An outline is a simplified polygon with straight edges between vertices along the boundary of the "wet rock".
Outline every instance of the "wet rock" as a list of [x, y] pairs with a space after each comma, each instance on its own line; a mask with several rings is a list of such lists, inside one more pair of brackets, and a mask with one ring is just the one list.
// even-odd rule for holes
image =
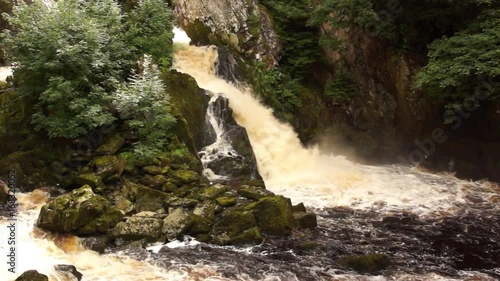
[[301, 212], [297, 213], [293, 213], [293, 217], [296, 224], [297, 228], [302, 229], [307, 228], [311, 229], [317, 227], [317, 219], [316, 214], [308, 212]]
[[102, 178], [106, 178], [111, 176], [114, 175], [119, 178], [121, 175], [125, 167], [126, 162], [122, 159], [120, 159], [117, 157], [113, 155], [110, 155], [106, 156], [102, 156], [95, 158], [96, 169], [97, 175], [101, 177]]
[[261, 234], [258, 227], [255, 218], [251, 212], [232, 210], [225, 210], [216, 221], [211, 233], [214, 243], [222, 245], [243, 244], [250, 244], [259, 243], [261, 240]]
[[181, 198], [173, 196], [164, 201], [164, 208], [177, 207], [192, 208], [196, 206], [199, 202], [198, 200], [186, 198]]
[[88, 173], [84, 174], [81, 174], [77, 176], [74, 180], [75, 183], [82, 186], [85, 185], [87, 185], [93, 188], [96, 188], [102, 182], [102, 178], [98, 175], [94, 173]]
[[110, 241], [110, 240], [108, 236], [97, 236], [95, 237], [88, 237], [82, 238], [82, 244], [86, 249], [90, 249], [91, 250], [103, 254]]
[[164, 192], [171, 193], [175, 191], [176, 189], [177, 191], [177, 186], [173, 183], [169, 181], [164, 184], [163, 185], [161, 189]]
[[340, 265], [353, 269], [359, 272], [366, 273], [371, 273], [376, 272], [382, 270], [386, 268], [391, 264], [391, 260], [387, 255], [383, 254], [368, 254], [370, 255], [348, 256], [340, 259], [339, 262]]
[[38, 226], [51, 231], [60, 232], [69, 232], [77, 234], [88, 235], [102, 233], [113, 227], [122, 219], [123, 215], [121, 211], [112, 206], [104, 197], [94, 194], [90, 186], [86, 185], [69, 193], [57, 197], [51, 202], [43, 206], [38, 217]]
[[49, 280], [47, 276], [43, 274], [39, 273], [35, 270], [31, 270], [24, 272], [22, 275], [15, 279], [15, 281], [47, 281]]
[[220, 195], [228, 191], [229, 189], [227, 186], [219, 184], [217, 184], [212, 186], [211, 186], [204, 189], [203, 190], [200, 195], [202, 199], [214, 199], [218, 197]]
[[205, 202], [198, 204], [194, 210], [193, 209], [193, 214], [198, 215], [213, 221], [215, 216], [215, 203], [211, 202]]
[[95, 152], [99, 155], [112, 155], [117, 153], [124, 144], [125, 143], [125, 139], [118, 134], [115, 134], [110, 137], [102, 144], [97, 148]]
[[235, 205], [237, 202], [237, 198], [235, 197], [220, 197], [216, 199], [217, 204], [224, 207], [227, 207]]
[[251, 211], [255, 217], [258, 226], [263, 233], [280, 236], [286, 235], [290, 233], [294, 226], [294, 221], [292, 213], [292, 207], [290, 199], [280, 196], [275, 196], [273, 197], [266, 197], [259, 200], [258, 202], [247, 205], [244, 209]]
[[68, 281], [73, 279], [73, 277], [77, 279], [75, 280], [81, 281], [83, 276], [83, 274], [78, 271], [75, 266], [71, 265], [55, 265], [54, 267], [56, 271], [65, 275], [66, 275]]
[[189, 184], [198, 181], [200, 178], [199, 174], [193, 171], [189, 170], [178, 170], [173, 173], [172, 176], [175, 180], [183, 184]]
[[3, 205], [7, 203], [9, 196], [8, 194], [9, 190], [8, 186], [2, 181], [0, 179], [0, 204], [2, 204]]
[[211, 221], [204, 217], [198, 215], [192, 214], [189, 219], [190, 219], [190, 226], [187, 232], [190, 235], [196, 236], [202, 234], [206, 234], [210, 233], [213, 224], [212, 221]]
[[303, 203], [298, 203], [300, 204], [294, 205], [292, 206], [292, 210], [294, 213], [297, 212], [307, 212], [307, 211]]
[[168, 240], [172, 240], [177, 238], [181, 236], [187, 230], [190, 225], [190, 218], [191, 214], [183, 209], [182, 208], [178, 208], [168, 215], [163, 221], [163, 226], [161, 232]]
[[161, 235], [162, 228], [163, 224], [163, 220], [153, 217], [155, 213], [147, 213], [143, 212], [135, 215], [129, 218], [124, 222], [119, 222], [111, 232], [111, 235], [116, 238], [121, 238], [125, 241], [133, 241], [138, 240], [145, 239], [150, 242], [158, 241]]
[[115, 207], [121, 211], [125, 214], [127, 214], [133, 211], [134, 209], [134, 204], [122, 196], [117, 196], [119, 197], [115, 198]]
[[[142, 170], [149, 174], [154, 176], [157, 175], [163, 174], [162, 168], [158, 166], [144, 166], [146, 167], [142, 167]], [[168, 171], [169, 170], [165, 171], [168, 172]]]
[[163, 203], [170, 195], [166, 193], [141, 185], [133, 183], [129, 181], [125, 181], [125, 186], [131, 193], [131, 197], [135, 198], [135, 210], [138, 212], [146, 211], [150, 211], [155, 212], [163, 208]]
[[273, 193], [261, 187], [255, 186], [243, 186], [239, 191], [238, 189], [238, 194], [244, 197], [251, 199], [258, 200], [265, 197], [271, 196], [275, 195]]

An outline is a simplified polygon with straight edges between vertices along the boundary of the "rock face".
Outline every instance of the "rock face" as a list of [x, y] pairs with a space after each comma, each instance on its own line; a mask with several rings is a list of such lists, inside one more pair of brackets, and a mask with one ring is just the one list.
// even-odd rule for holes
[[[210, 160], [207, 164], [207, 168], [211, 169], [215, 174], [224, 176], [230, 179], [238, 179], [242, 180], [253, 179], [262, 179], [258, 172], [256, 159], [247, 133], [245, 128], [238, 125], [233, 117], [232, 110], [229, 106], [229, 100], [219, 95], [210, 105], [214, 119], [223, 132], [222, 138], [227, 141], [234, 151], [227, 153], [220, 152], [211, 153]], [[208, 131], [205, 137], [205, 145], [215, 142], [216, 136], [213, 130]]]
[[218, 1], [214, 0], [205, 1], [201, 0], [180, 0], [174, 2], [174, 13], [180, 24], [194, 42], [205, 44], [227, 45], [233, 50], [250, 58], [261, 58], [270, 64], [274, 64], [278, 61], [281, 48], [276, 34], [272, 26], [272, 20], [266, 12], [259, 7], [259, 3], [255, 0]]
[[58, 197], [48, 204], [42, 207], [38, 220], [38, 226], [51, 231], [67, 233], [69, 232], [77, 234], [86, 235], [104, 233], [109, 229], [113, 227], [122, 219], [123, 215], [119, 210], [115, 208], [103, 197], [95, 194], [89, 186], [84, 186], [67, 194]]

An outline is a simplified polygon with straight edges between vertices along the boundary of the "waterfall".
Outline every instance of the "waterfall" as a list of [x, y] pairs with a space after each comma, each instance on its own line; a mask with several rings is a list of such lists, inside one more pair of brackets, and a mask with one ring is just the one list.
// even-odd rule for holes
[[306, 205], [318, 207], [332, 207], [342, 205], [371, 208], [374, 204], [408, 208], [425, 212], [437, 209], [447, 209], [452, 207], [455, 201], [463, 201], [464, 192], [462, 187], [468, 185], [468, 182], [459, 180], [451, 175], [433, 175], [414, 168], [397, 165], [387, 166], [370, 166], [357, 164], [343, 157], [323, 153], [316, 147], [304, 147], [291, 126], [281, 122], [274, 117], [272, 110], [262, 105], [251, 93], [251, 89], [239, 87], [217, 76], [215, 68], [217, 61], [217, 48], [212, 46], [190, 46], [184, 43], [177, 43], [182, 45], [176, 53], [174, 68], [195, 78], [200, 87], [214, 93], [218, 93], [228, 99], [236, 121], [247, 130], [257, 161], [259, 171], [269, 189], [274, 192], [291, 198], [294, 203], [304, 202]]

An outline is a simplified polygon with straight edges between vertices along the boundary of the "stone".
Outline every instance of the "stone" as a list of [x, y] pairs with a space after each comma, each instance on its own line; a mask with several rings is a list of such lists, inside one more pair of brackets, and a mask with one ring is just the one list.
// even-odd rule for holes
[[115, 199], [115, 207], [119, 210], [123, 212], [124, 214], [128, 214], [132, 212], [134, 209], [134, 204], [122, 196], [117, 196]]
[[57, 197], [52, 201], [42, 207], [38, 219], [37, 225], [41, 228], [56, 232], [81, 234], [86, 235], [104, 233], [109, 229], [113, 227], [122, 219], [123, 215], [121, 211], [111, 205], [104, 197], [94, 194], [90, 186], [87, 185], [68, 193]]
[[266, 197], [259, 200], [258, 202], [247, 205], [244, 209], [251, 211], [255, 217], [258, 226], [262, 232], [271, 235], [281, 236], [290, 234], [290, 233], [294, 226], [294, 221], [292, 213], [292, 208], [290, 199], [280, 196], [275, 196], [271, 197]]
[[134, 203], [136, 212], [149, 211], [155, 212], [163, 208], [163, 202], [172, 195], [141, 185], [126, 181], [125, 183], [125, 187], [130, 193], [129, 195]]
[[213, 224], [212, 221], [211, 221], [204, 217], [198, 215], [192, 214], [190, 217], [190, 225], [187, 234], [195, 236], [195, 235], [206, 234], [210, 233]]
[[151, 175], [156, 176], [154, 175], [159, 175], [163, 174], [162, 169], [161, 167], [157, 166], [144, 166], [146, 167], [142, 167], [142, 170]]
[[172, 240], [178, 238], [187, 231], [189, 227], [191, 222], [190, 220], [191, 214], [183, 209], [179, 207], [169, 214], [163, 221], [163, 226], [161, 232], [168, 240]]
[[166, 182], [165, 185], [164, 183], [161, 189], [164, 192], [171, 193], [175, 191], [176, 189], [177, 191], [177, 187], [174, 183], [170, 182]]
[[220, 197], [216, 199], [216, 203], [221, 206], [226, 207], [232, 206], [236, 204], [237, 202], [237, 198], [235, 197]]
[[[144, 212], [129, 218], [124, 222], [120, 222], [112, 229], [111, 234], [114, 238], [120, 238], [126, 241], [134, 241], [138, 240], [145, 239], [149, 242], [153, 242], [158, 241], [161, 235], [162, 228], [163, 224], [162, 220], [157, 218], [151, 217], [150, 213], [147, 217]], [[154, 216], [154, 213], [151, 214]]]
[[47, 276], [43, 274], [39, 273], [35, 270], [29, 270], [25, 272], [17, 278], [16, 277], [15, 281], [47, 281], [49, 280]]
[[77, 176], [74, 180], [75, 183], [82, 186], [85, 185], [87, 185], [93, 188], [96, 188], [102, 182], [102, 178], [98, 175], [94, 173], [88, 173], [84, 174], [81, 174]]
[[215, 203], [213, 202], [203, 202], [199, 204], [198, 204], [194, 210], [193, 209], [193, 214], [201, 216], [208, 219], [209, 220], [213, 221], [215, 216]]
[[119, 178], [124, 170], [126, 164], [125, 160], [119, 158], [114, 155], [109, 155], [105, 156], [95, 157], [95, 162], [97, 175], [102, 178], [106, 178], [115, 175]]
[[303, 203], [298, 203], [300, 204], [294, 205], [292, 206], [292, 210], [294, 213], [297, 212], [307, 212], [307, 211]]
[[200, 178], [199, 174], [193, 171], [189, 170], [179, 170], [174, 172], [173, 172], [172, 176], [174, 179], [175, 180], [183, 184], [189, 184], [195, 182], [197, 182]]
[[204, 189], [202, 191], [200, 194], [201, 198], [204, 199], [214, 199], [218, 197], [229, 190], [229, 187], [220, 184], [216, 184], [216, 185], [211, 186]]
[[5, 205], [7, 202], [9, 198], [9, 189], [7, 185], [2, 181], [0, 179], [0, 204]]
[[309, 212], [296, 212], [298, 213], [293, 213], [293, 217], [295, 222], [295, 225], [300, 229], [305, 229], [307, 228], [312, 229], [316, 227], [317, 227], [317, 219], [316, 214]]
[[106, 247], [107, 247], [110, 240], [108, 236], [95, 236], [93, 237], [89, 237], [81, 238], [82, 240], [82, 245], [87, 249], [97, 252], [101, 254], [105, 252]]
[[249, 244], [259, 243], [261, 240], [261, 234], [257, 226], [255, 218], [251, 212], [234, 210], [228, 209], [219, 216], [212, 229], [211, 235], [214, 243], [222, 245]]
[[239, 191], [238, 189], [238, 194], [244, 197], [251, 199], [258, 200], [265, 197], [271, 196], [275, 195], [272, 192], [265, 189], [261, 187], [255, 186], [242, 186], [242, 187]]
[[66, 280], [72, 280], [75, 278], [79, 281], [81, 281], [83, 276], [83, 274], [78, 271], [75, 266], [71, 265], [67, 265], [61, 264], [59, 265], [55, 265], [54, 268], [59, 274], [63, 274], [66, 275]]
[[164, 205], [165, 208], [176, 207], [192, 208], [196, 206], [199, 202], [198, 200], [186, 198], [181, 198], [173, 196], [165, 200]]
[[112, 155], [117, 153], [124, 144], [125, 143], [125, 139], [118, 134], [114, 134], [108, 138], [97, 148], [95, 152], [100, 155]]
[[384, 269], [390, 266], [391, 262], [390, 258], [384, 254], [370, 254], [366, 255], [348, 256], [342, 258], [337, 262], [344, 267], [350, 268], [362, 273], [373, 273]]

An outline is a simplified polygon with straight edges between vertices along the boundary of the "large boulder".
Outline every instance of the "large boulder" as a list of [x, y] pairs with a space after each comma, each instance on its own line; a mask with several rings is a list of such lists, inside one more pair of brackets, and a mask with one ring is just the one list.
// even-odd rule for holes
[[270, 235], [283, 236], [289, 234], [294, 227], [294, 220], [292, 210], [292, 205], [290, 199], [280, 196], [269, 197], [261, 198], [258, 202], [252, 203], [245, 207], [245, 209], [251, 211], [255, 217], [258, 226], [262, 232]]
[[25, 272], [17, 278], [16, 277], [15, 281], [47, 281], [49, 280], [47, 276], [38, 272], [39, 271], [33, 270], [29, 270]]
[[216, 220], [215, 224], [212, 229], [211, 235], [214, 243], [222, 245], [245, 244], [251, 244], [258, 243], [262, 240], [261, 235], [254, 216], [251, 212], [227, 209]]
[[115, 208], [104, 197], [94, 194], [90, 186], [86, 185], [67, 194], [57, 197], [51, 202], [43, 206], [38, 217], [38, 226], [51, 231], [71, 233], [86, 235], [104, 233], [109, 229], [113, 227], [121, 220], [123, 216], [122, 212]]
[[158, 190], [153, 189], [139, 184], [136, 184], [130, 181], [125, 181], [124, 190], [129, 194], [126, 194], [129, 200], [135, 203], [135, 211], [138, 212], [148, 211], [155, 212], [161, 211], [163, 209], [164, 203], [171, 195]]
[[155, 218], [155, 213], [147, 212], [142, 212], [129, 218], [124, 222], [120, 222], [115, 226], [111, 232], [111, 235], [116, 238], [120, 238], [126, 241], [133, 241], [145, 239], [150, 242], [158, 241], [161, 235], [162, 225], [163, 227], [163, 221], [159, 218]]
[[162, 233], [166, 238], [166, 239], [170, 240], [178, 238], [187, 231], [191, 224], [191, 213], [188, 212], [181, 208], [178, 208], [168, 215], [163, 221]]

